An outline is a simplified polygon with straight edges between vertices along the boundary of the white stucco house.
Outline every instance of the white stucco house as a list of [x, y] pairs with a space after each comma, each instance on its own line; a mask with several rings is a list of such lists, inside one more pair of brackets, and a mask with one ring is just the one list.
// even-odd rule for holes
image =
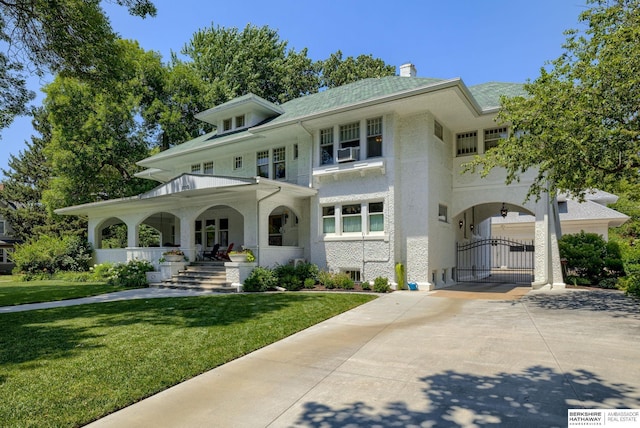
[[[407, 279], [428, 290], [472, 278], [459, 275], [455, 243], [470, 241], [475, 235], [490, 235], [490, 228], [471, 230], [502, 209], [530, 213], [534, 218], [535, 252], [531, 282], [534, 287], [563, 287], [557, 244], [559, 229], [557, 205], [548, 195], [535, 202], [524, 202], [530, 181], [526, 176], [517, 184], [505, 186], [503, 172], [497, 170], [482, 180], [478, 174], [461, 174], [461, 165], [493, 145], [510, 129], [495, 123], [500, 95], [522, 94], [522, 85], [492, 82], [469, 87], [459, 78], [447, 79], [419, 78], [412, 64], [404, 64], [398, 76], [363, 80], [277, 105], [250, 93], [198, 114], [197, 119], [216, 125], [216, 130], [137, 162], [145, 169], [137, 175], [160, 183], [154, 190], [137, 196], [58, 209], [58, 214], [87, 216], [89, 225], [88, 236], [94, 246], [96, 262], [147, 258], [156, 264], [164, 248], [140, 248], [137, 234], [141, 224], [151, 225], [162, 233], [161, 242], [179, 246], [194, 261], [200, 248], [219, 243], [223, 248], [232, 243], [253, 249], [257, 265], [271, 266], [301, 259], [317, 264], [322, 269], [347, 272], [358, 280], [370, 280], [383, 275], [395, 282], [395, 265], [400, 262], [406, 267]], [[128, 230], [128, 246], [121, 249], [101, 249], [102, 230], [115, 223], [125, 223]]]

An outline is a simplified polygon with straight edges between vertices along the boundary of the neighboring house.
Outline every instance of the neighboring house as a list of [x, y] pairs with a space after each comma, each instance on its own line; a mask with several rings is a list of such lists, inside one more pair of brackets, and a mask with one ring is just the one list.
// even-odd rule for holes
[[[13, 237], [13, 230], [9, 222], [7, 221], [0, 215], [0, 273], [10, 273], [15, 266], [9, 259], [10, 253], [13, 252], [15, 243], [16, 244], [21, 242]], [[4, 208], [8, 207], [14, 209], [16, 208], [12, 205], [7, 205], [0, 201], [0, 206]], [[0, 192], [4, 189], [4, 185], [0, 184]]]
[[[533, 287], [563, 287], [556, 237], [559, 225], [553, 213], [554, 199], [545, 195], [537, 202], [524, 202], [534, 171], [510, 187], [504, 184], [504, 173], [497, 170], [484, 179], [477, 174], [461, 174], [463, 164], [492, 146], [510, 130], [495, 123], [501, 95], [523, 94], [521, 84], [490, 83], [467, 87], [461, 79], [418, 78], [412, 64], [402, 65], [399, 76], [367, 79], [276, 105], [250, 93], [198, 114], [196, 118], [216, 126], [216, 130], [137, 162], [146, 169], [136, 175], [162, 183], [155, 190], [133, 197], [92, 203], [57, 210], [58, 214], [87, 216], [89, 225], [88, 236], [94, 246], [96, 262], [145, 258], [157, 264], [163, 249], [139, 247], [138, 230], [142, 223], [160, 230], [162, 243], [180, 246], [193, 261], [202, 247], [240, 245], [253, 249], [258, 265], [271, 266], [303, 259], [329, 270], [346, 272], [357, 280], [370, 281], [381, 275], [395, 281], [395, 264], [402, 263], [406, 268], [407, 278], [425, 290], [474, 278], [471, 274], [460, 275], [455, 243], [468, 242], [474, 234], [491, 232], [472, 228], [493, 216], [504, 206], [513, 211], [523, 209], [536, 215], [535, 267], [531, 270]], [[110, 225], [125, 223], [128, 231], [127, 249], [101, 249], [102, 234]]]
[[[557, 197], [559, 216], [563, 235], [568, 234], [576, 234], [582, 231], [597, 234], [608, 240], [608, 232], [609, 228], [620, 226], [628, 220], [628, 216], [606, 206], [614, 203], [618, 200], [618, 196], [598, 190], [586, 194], [583, 203], [564, 194]], [[535, 219], [531, 214], [520, 212], [510, 212], [504, 219], [500, 216], [491, 218], [491, 228], [492, 236], [520, 240], [533, 240], [534, 234], [534, 223]]]

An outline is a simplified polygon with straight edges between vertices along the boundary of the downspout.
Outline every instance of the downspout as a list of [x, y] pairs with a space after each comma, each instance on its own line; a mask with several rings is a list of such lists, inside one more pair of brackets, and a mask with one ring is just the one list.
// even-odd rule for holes
[[260, 266], [260, 250], [261, 252], [260, 245], [260, 203], [264, 200], [273, 196], [281, 191], [283, 187], [278, 187], [278, 189], [271, 193], [257, 200], [257, 220], [256, 224], [257, 232], [257, 242], [256, 261], [257, 265]]

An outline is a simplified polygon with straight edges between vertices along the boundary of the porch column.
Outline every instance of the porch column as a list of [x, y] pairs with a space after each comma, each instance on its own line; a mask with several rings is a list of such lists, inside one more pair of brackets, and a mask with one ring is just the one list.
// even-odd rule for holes
[[101, 220], [89, 218], [88, 223], [88, 241], [94, 249], [99, 249], [101, 246], [101, 235], [96, 233], [97, 226]]
[[558, 244], [558, 240], [561, 235], [561, 231], [556, 198], [552, 198], [546, 193], [540, 197], [536, 207], [535, 238], [535, 258], [534, 281], [531, 286], [535, 289], [541, 289], [564, 288], [565, 286], [563, 279]]
[[180, 247], [191, 261], [196, 261], [196, 250], [194, 236], [194, 224], [197, 217], [195, 213], [189, 211], [181, 213], [178, 218], [180, 223], [179, 226]]
[[139, 238], [139, 222], [136, 220], [132, 221], [130, 220], [125, 221], [127, 228], [127, 247], [131, 248], [138, 247]]

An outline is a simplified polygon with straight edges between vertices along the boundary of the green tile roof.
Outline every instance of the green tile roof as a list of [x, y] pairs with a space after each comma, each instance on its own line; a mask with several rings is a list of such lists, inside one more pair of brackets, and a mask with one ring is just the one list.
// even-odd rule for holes
[[479, 105], [484, 109], [499, 107], [500, 105], [500, 97], [504, 95], [509, 97], [520, 96], [526, 96], [526, 92], [524, 89], [522, 84], [514, 83], [489, 82], [469, 87], [469, 90]]
[[[364, 79], [356, 82], [298, 98], [280, 105], [284, 113], [266, 122], [270, 125], [275, 125], [292, 121], [323, 112], [337, 109], [379, 98], [436, 84], [446, 81], [442, 79], [392, 76]], [[521, 96], [526, 95], [522, 84], [510, 83], [490, 82], [469, 87], [469, 91], [478, 104], [483, 109], [487, 109], [499, 107], [500, 95]], [[243, 130], [241, 132], [222, 135], [218, 136], [215, 131], [178, 145], [151, 158], [163, 157], [194, 149], [200, 146], [206, 141], [214, 140], [218, 143], [243, 137], [251, 131]], [[240, 99], [244, 99], [252, 96], [249, 94], [229, 102], [233, 103]]]
[[443, 81], [442, 79], [428, 78], [418, 78], [393, 76], [378, 78], [370, 78], [305, 96], [289, 101], [280, 106], [286, 112], [275, 119], [270, 123], [277, 123], [284, 122], [310, 115], [347, 106], [404, 91], [426, 86]]

